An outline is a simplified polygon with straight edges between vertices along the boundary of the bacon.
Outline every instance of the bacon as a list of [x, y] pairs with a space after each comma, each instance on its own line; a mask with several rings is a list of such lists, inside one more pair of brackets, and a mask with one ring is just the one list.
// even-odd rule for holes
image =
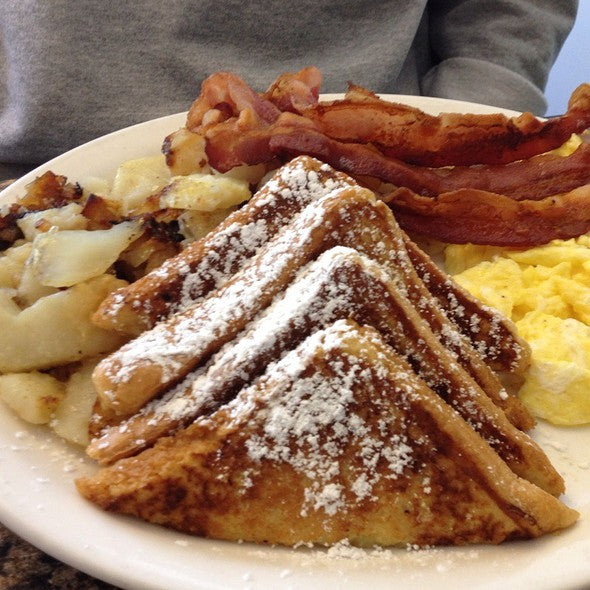
[[226, 72], [218, 72], [204, 80], [199, 97], [193, 103], [188, 113], [186, 127], [189, 131], [203, 135], [207, 141], [205, 151], [211, 167], [223, 172], [243, 164], [257, 164], [272, 161], [275, 156], [268, 148], [269, 139], [275, 126], [314, 125], [295, 114], [298, 109], [302, 110], [317, 101], [322, 76], [318, 69], [309, 67], [294, 74], [284, 74], [275, 81], [264, 95], [256, 94], [239, 76]]
[[287, 112], [291, 112], [300, 114], [307, 108], [312, 105], [317, 104], [322, 77], [320, 70], [315, 67], [307, 67], [295, 73], [287, 73], [283, 74], [276, 79], [263, 96], [278, 107], [280, 111]]
[[590, 231], [590, 183], [563, 194], [550, 196], [537, 201], [529, 200], [516, 201], [504, 195], [468, 188], [442, 194], [434, 198], [421, 196], [404, 187], [395, 190], [383, 199], [391, 208], [400, 224], [405, 230], [450, 243], [469, 243], [518, 247], [529, 247], [546, 243], [553, 239], [566, 239], [578, 236]]
[[328, 136], [345, 142], [374, 143], [386, 155], [411, 163], [426, 166], [438, 166], [484, 164], [502, 164], [531, 157], [558, 147], [574, 133], [578, 133], [590, 127], [590, 84], [582, 84], [573, 93], [569, 103], [567, 113], [561, 116], [541, 121], [528, 112], [514, 118], [499, 114], [482, 115], [449, 113], [433, 116], [414, 108], [385, 101], [369, 94], [360, 92], [358, 87], [353, 88], [354, 94], [342, 100], [314, 105], [306, 109], [303, 114], [316, 123], [317, 128]]
[[269, 143], [270, 149], [278, 155], [309, 155], [328, 163], [333, 167], [355, 176], [372, 176], [393, 184], [407, 186], [419, 193], [431, 195], [438, 194], [438, 176], [427, 169], [418, 169], [391, 158], [387, 158], [370, 146], [357, 143], [345, 143], [331, 139], [312, 127], [289, 128], [284, 126], [273, 130]]
[[502, 165], [459, 167], [437, 169], [410, 165], [395, 159], [386, 157], [369, 145], [336, 141], [310, 127], [300, 126], [296, 128], [274, 128], [269, 144], [271, 150], [280, 154], [300, 155], [307, 154], [322, 160], [336, 168], [356, 176], [371, 176], [398, 186], [405, 186], [424, 196], [433, 196], [467, 187], [500, 193], [515, 199], [539, 199], [549, 195], [565, 192], [583, 184], [590, 183], [590, 144], [582, 144], [573, 155], [566, 157], [555, 154], [545, 154], [530, 159]]
[[287, 112], [281, 114], [273, 124], [269, 125], [265, 124], [254, 116], [250, 110], [241, 113], [240, 117], [228, 120], [213, 127], [205, 132], [206, 144], [205, 150], [211, 166], [221, 172], [225, 172], [236, 166], [246, 164], [250, 165], [269, 162], [276, 158], [276, 152], [271, 148], [270, 143], [272, 136], [282, 130], [312, 127], [313, 123], [301, 116]]
[[476, 165], [472, 166], [436, 169], [437, 174], [442, 177], [438, 186], [438, 194], [468, 187], [502, 194], [516, 200], [530, 199], [537, 200], [556, 194], [567, 192], [579, 186], [590, 183], [590, 144], [582, 143], [572, 155], [564, 156], [553, 153], [544, 154], [502, 165]]
[[590, 145], [583, 144], [567, 158], [551, 152], [571, 136], [590, 127], [590, 85], [584, 83], [574, 91], [564, 115], [543, 121], [528, 113], [511, 118], [501, 114], [483, 115], [450, 113], [433, 116], [411, 106], [386, 102], [369, 90], [351, 84], [343, 100], [326, 103], [317, 102], [322, 73], [314, 67], [282, 75], [261, 95], [236, 76], [222, 71], [204, 81], [201, 94], [193, 104], [187, 119], [188, 129], [205, 137], [207, 159], [212, 167], [223, 172], [241, 164], [278, 163], [294, 155], [311, 155], [356, 177], [372, 177], [400, 188], [385, 197], [405, 229], [446, 241], [522, 246], [546, 242], [554, 238], [575, 236], [588, 231], [589, 227]]
[[[348, 89], [345, 95], [345, 99], [351, 102], [380, 102], [381, 100], [377, 94], [361, 86], [351, 83], [348, 84]], [[393, 103], [401, 109], [418, 110], [413, 107], [399, 103]]]
[[[567, 168], [565, 178], [571, 179], [556, 191], [569, 190], [574, 178], [585, 181], [580, 167], [584, 165], [582, 153], [574, 159], [579, 161], [575, 173], [557, 159], [504, 169], [466, 168], [475, 162], [494, 165], [520, 156], [523, 160], [560, 145], [572, 134], [590, 126], [590, 85], [582, 85], [572, 95], [566, 114], [543, 123], [528, 113], [510, 119], [501, 114], [481, 115], [444, 114], [436, 117], [410, 106], [383, 101], [373, 93], [359, 86], [350, 85], [345, 100], [331, 103], [316, 103], [322, 74], [315, 68], [306, 68], [298, 72], [283, 74], [269, 88], [265, 94], [259, 95], [237, 76], [222, 71], [204, 80], [201, 94], [193, 104], [187, 118], [187, 128], [205, 135], [211, 165], [224, 171], [236, 165], [261, 162], [274, 157], [267, 145], [271, 137], [288, 124], [281, 115], [303, 112], [303, 119], [287, 121], [296, 128], [314, 129], [327, 137], [322, 140], [332, 154], [339, 151], [344, 159], [351, 155], [365, 159], [357, 167], [371, 168], [383, 170], [373, 175], [389, 182], [402, 185], [408, 176], [414, 179], [419, 169], [411, 169], [411, 162], [419, 161], [421, 181], [415, 180], [408, 186], [419, 193], [433, 195], [465, 186], [470, 186], [531, 199], [541, 182], [535, 180], [535, 165], [550, 165], [550, 170], [541, 175], [546, 178], [558, 177], [552, 171]], [[375, 144], [388, 159], [382, 159], [362, 148], [354, 147], [347, 150], [328, 140], [364, 145]], [[424, 158], [432, 160], [427, 164], [443, 167], [439, 172], [424, 170]], [[300, 142], [309, 143], [311, 137], [299, 137]], [[443, 169], [451, 163], [455, 169], [451, 172]], [[548, 195], [546, 188], [539, 191], [539, 196]], [[317, 145], [320, 139], [318, 134], [311, 142]], [[279, 140], [273, 140], [275, 150], [279, 149]], [[295, 153], [303, 153], [292, 146]], [[296, 135], [288, 141], [293, 144]], [[352, 173], [357, 171], [343, 168]]]
[[202, 83], [200, 96], [192, 103], [187, 116], [187, 128], [191, 131], [196, 131], [214, 125], [231, 118], [239, 116], [243, 111], [250, 110], [260, 119], [267, 123], [272, 123], [277, 119], [281, 111], [270, 101], [262, 97], [248, 86], [243, 80], [234, 74], [226, 72], [218, 72], [210, 76]]

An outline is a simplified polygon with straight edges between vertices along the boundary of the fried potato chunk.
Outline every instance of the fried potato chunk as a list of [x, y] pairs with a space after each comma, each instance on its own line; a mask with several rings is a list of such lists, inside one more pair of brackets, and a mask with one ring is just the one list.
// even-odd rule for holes
[[0, 375], [0, 399], [20, 417], [27, 422], [35, 424], [45, 424], [49, 422], [60, 401], [64, 396], [64, 384], [51, 375], [35, 371], [28, 373], [13, 373]]
[[29, 307], [22, 309], [13, 301], [8, 292], [0, 291], [0, 372], [7, 373], [54, 367], [112, 350], [124, 343], [119, 335], [96, 327], [89, 318], [107, 294], [127, 283], [110, 275], [103, 275], [42, 298]]
[[93, 369], [100, 358], [91, 358], [84, 361], [80, 369], [71, 375], [65, 386], [65, 395], [56, 408], [51, 425], [59, 436], [72, 443], [85, 446], [89, 443], [88, 425], [96, 397], [96, 392], [91, 378]]
[[53, 231], [38, 235], [34, 241], [30, 259], [30, 263], [43, 285], [54, 287], [68, 287], [101, 275], [117, 260], [119, 256], [142, 232], [139, 221], [121, 222], [109, 229], [90, 231], [85, 230]]

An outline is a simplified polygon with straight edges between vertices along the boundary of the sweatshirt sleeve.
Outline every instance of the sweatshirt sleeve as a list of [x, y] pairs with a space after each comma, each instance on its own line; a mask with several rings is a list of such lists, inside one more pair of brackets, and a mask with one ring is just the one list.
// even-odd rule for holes
[[545, 114], [547, 104], [543, 93], [549, 72], [568, 34], [573, 26], [577, 10], [577, 0], [444, 0], [429, 2], [429, 36], [434, 66], [422, 78], [422, 92], [427, 95], [478, 102], [523, 111], [527, 110], [539, 115]]

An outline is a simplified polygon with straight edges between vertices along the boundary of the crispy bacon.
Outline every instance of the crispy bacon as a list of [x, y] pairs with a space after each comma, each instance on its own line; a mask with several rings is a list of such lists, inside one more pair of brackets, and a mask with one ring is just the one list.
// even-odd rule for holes
[[399, 223], [405, 230], [452, 243], [471, 243], [504, 246], [529, 247], [546, 243], [553, 239], [568, 239], [590, 231], [590, 183], [563, 194], [546, 197], [538, 201], [528, 200], [516, 201], [500, 194], [466, 188], [442, 194], [435, 198], [423, 197], [404, 187], [397, 189], [383, 199], [391, 207]]
[[420, 169], [403, 163], [398, 160], [387, 158], [369, 145], [341, 142], [332, 139], [312, 127], [305, 127], [291, 128], [285, 126], [274, 129], [269, 142], [270, 149], [277, 154], [287, 155], [291, 156], [305, 154], [315, 157], [329, 164], [335, 168], [356, 176], [371, 176], [393, 184], [407, 186], [421, 194], [433, 195], [438, 193], [438, 180], [437, 174], [426, 169]]
[[547, 152], [559, 146], [573, 134], [590, 127], [590, 85], [584, 84], [574, 91], [564, 115], [543, 121], [528, 113], [513, 118], [500, 114], [484, 115], [448, 113], [437, 116], [428, 115], [415, 107], [387, 102], [368, 90], [351, 84], [343, 100], [326, 103], [317, 102], [322, 74], [315, 68], [307, 68], [299, 72], [281, 75], [264, 94], [257, 94], [235, 75], [224, 72], [212, 76], [204, 82], [201, 94], [192, 106], [187, 119], [187, 128], [205, 138], [205, 151], [211, 167], [224, 172], [238, 165], [277, 162], [298, 154], [312, 155], [353, 176], [376, 179], [401, 187], [386, 197], [404, 228], [446, 241], [525, 246], [545, 242], [553, 238], [577, 235], [589, 230], [590, 180], [590, 145], [584, 144], [567, 157]]
[[474, 188], [502, 194], [516, 200], [539, 200], [548, 196], [567, 192], [577, 187], [590, 183], [590, 144], [582, 143], [575, 152], [567, 157], [552, 153], [544, 154], [503, 165], [478, 165], [459, 168], [441, 169], [441, 173], [448, 169], [452, 182], [444, 182], [444, 192], [466, 187]]
[[269, 144], [271, 150], [280, 154], [298, 155], [307, 154], [322, 160], [336, 168], [356, 176], [371, 176], [399, 186], [405, 186], [424, 196], [433, 196], [467, 187], [500, 193], [515, 199], [539, 199], [549, 195], [568, 191], [583, 184], [590, 183], [590, 144], [582, 144], [574, 154], [568, 157], [552, 154], [545, 154], [529, 159], [503, 165], [482, 165], [466, 167], [434, 168], [414, 166], [385, 156], [369, 145], [341, 142], [329, 138], [315, 129], [308, 127], [300, 126], [295, 128], [279, 127], [273, 129]]
[[[502, 114], [476, 115], [449, 113], [436, 116], [428, 115], [415, 107], [383, 101], [373, 93], [359, 86], [350, 85], [345, 100], [328, 103], [317, 103], [321, 73], [315, 68], [306, 68], [300, 72], [281, 75], [263, 95], [259, 95], [237, 76], [224, 72], [214, 74], [203, 82], [201, 94], [193, 104], [187, 118], [187, 129], [205, 135], [214, 161], [226, 161], [237, 165], [255, 160], [260, 163], [261, 151], [266, 145], [265, 134], [272, 135], [275, 128], [285, 126], [282, 121], [276, 124], [282, 113], [302, 113], [308, 123], [297, 122], [296, 127], [314, 128], [329, 138], [351, 143], [376, 145], [387, 157], [422, 166], [463, 166], [475, 164], [500, 164], [519, 159], [526, 159], [559, 146], [574, 132], [579, 132], [590, 126], [590, 84], [581, 85], [571, 96], [567, 114], [542, 122], [529, 113], [510, 118]], [[239, 136], [243, 136], [244, 146], [254, 145], [255, 155], [238, 158], [231, 154], [239, 148]], [[442, 191], [425, 178], [423, 193], [434, 194]], [[495, 188], [495, 179], [499, 171], [483, 171], [493, 178], [480, 188]], [[455, 179], [477, 175], [462, 170], [451, 175]], [[222, 154], [221, 137], [229, 140], [226, 158]]]
[[200, 96], [192, 103], [187, 116], [187, 127], [191, 132], [214, 125], [233, 117], [237, 117], [244, 111], [249, 110], [264, 122], [271, 123], [277, 119], [281, 111], [270, 101], [262, 97], [248, 86], [243, 80], [234, 74], [226, 72], [218, 72], [210, 76], [202, 83]]
[[320, 70], [315, 67], [307, 67], [295, 73], [285, 73], [278, 77], [271, 85], [264, 95], [265, 98], [274, 104], [283, 112], [291, 112], [301, 114], [306, 108], [317, 103], [319, 97], [319, 93], [322, 77]]
[[206, 152], [210, 165], [218, 171], [225, 172], [236, 166], [244, 164], [250, 165], [269, 162], [276, 158], [276, 154], [270, 146], [270, 141], [274, 134], [281, 131], [309, 127], [313, 127], [313, 123], [301, 116], [288, 112], [282, 113], [272, 125], [266, 125], [252, 116], [250, 112], [243, 112], [238, 118], [231, 119], [212, 128], [205, 132], [206, 142]]
[[319, 130], [332, 138], [347, 142], [374, 143], [386, 155], [411, 163], [427, 166], [438, 166], [484, 164], [502, 164], [529, 157], [557, 148], [574, 133], [578, 133], [590, 127], [590, 84], [582, 84], [573, 92], [566, 115], [541, 121], [529, 113], [510, 118], [502, 114], [481, 115], [449, 113], [433, 116], [414, 108], [388, 102], [366, 94], [358, 99], [359, 91], [356, 87], [357, 99], [348, 98], [330, 103], [319, 103], [306, 109], [303, 114], [315, 122]]

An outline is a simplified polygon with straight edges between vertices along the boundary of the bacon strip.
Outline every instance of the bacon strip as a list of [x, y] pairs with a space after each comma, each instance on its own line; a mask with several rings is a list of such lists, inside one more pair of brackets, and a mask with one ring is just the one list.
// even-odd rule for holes
[[278, 77], [271, 85], [263, 96], [278, 107], [281, 112], [291, 112], [300, 114], [307, 108], [312, 105], [317, 104], [322, 77], [320, 70], [315, 67], [307, 67], [295, 73], [285, 73]]
[[528, 199], [537, 200], [547, 196], [568, 191], [583, 184], [590, 183], [590, 144], [582, 144], [572, 156], [565, 157], [554, 154], [545, 154], [529, 159], [502, 165], [484, 165], [435, 169], [410, 165], [393, 158], [388, 158], [368, 145], [341, 142], [329, 138], [313, 128], [300, 126], [295, 128], [272, 128], [269, 146], [272, 152], [294, 155], [308, 154], [322, 160], [336, 168], [353, 175], [372, 176], [399, 186], [405, 186], [424, 196], [433, 196], [467, 187], [503, 194], [517, 200]]
[[439, 184], [439, 193], [448, 192], [467, 187], [502, 194], [516, 200], [530, 199], [535, 200], [569, 191], [579, 186], [590, 183], [590, 144], [582, 143], [575, 152], [566, 157], [552, 153], [544, 154], [502, 165], [478, 165], [462, 167], [436, 169], [438, 174], [446, 176]]
[[[211, 166], [225, 172], [236, 165], [269, 162], [281, 148], [279, 139], [270, 140], [279, 133], [284, 136], [285, 127], [313, 129], [327, 137], [296, 134], [288, 139], [289, 146], [281, 146], [297, 154], [306, 153], [296, 143], [330, 146], [329, 152], [343, 160], [352, 155], [364, 161], [344, 167], [349, 173], [361, 173], [349, 167], [369, 167], [382, 170], [374, 176], [402, 186], [409, 176], [413, 181], [408, 186], [421, 194], [434, 195], [468, 186], [523, 198], [538, 198], [554, 192], [563, 192], [588, 179], [582, 170], [587, 164], [582, 153], [577, 155], [570, 167], [556, 157], [507, 169], [467, 168], [474, 163], [496, 165], [518, 157], [525, 159], [559, 146], [572, 134], [590, 126], [590, 84], [581, 85], [571, 96], [567, 114], [542, 123], [529, 113], [510, 119], [501, 114], [485, 115], [444, 114], [437, 117], [429, 115], [414, 107], [384, 101], [362, 87], [351, 85], [345, 100], [331, 103], [316, 103], [322, 74], [315, 68], [306, 68], [300, 72], [284, 74], [273, 83], [265, 94], [259, 95], [237, 76], [224, 72], [214, 74], [203, 82], [201, 94], [193, 104], [187, 118], [187, 128], [205, 135]], [[388, 159], [382, 159], [363, 148], [354, 147], [349, 150], [328, 140], [364, 145], [377, 145]], [[539, 190], [538, 185], [551, 184], [557, 177], [563, 177], [563, 185]], [[454, 165], [454, 170], [424, 170], [425, 163], [431, 166]], [[413, 169], [410, 164], [417, 161], [421, 168]]]
[[214, 168], [223, 172], [239, 165], [278, 162], [294, 155], [310, 155], [354, 176], [374, 177], [401, 188], [386, 197], [404, 228], [447, 241], [523, 246], [542, 243], [558, 237], [571, 237], [588, 231], [590, 215], [585, 213], [590, 202], [590, 145], [583, 144], [573, 155], [565, 157], [546, 152], [561, 145], [573, 133], [581, 132], [590, 126], [590, 84], [583, 84], [573, 92], [565, 115], [542, 121], [527, 113], [519, 116], [446, 114], [431, 116], [414, 107], [387, 102], [362, 87], [350, 85], [344, 100], [327, 103], [317, 103], [322, 74], [315, 68], [308, 68], [280, 76], [263, 95], [256, 93], [237, 76], [223, 72], [213, 75], [204, 82], [201, 94], [193, 104], [187, 119], [187, 128], [205, 137], [207, 158]]
[[202, 84], [200, 94], [190, 107], [187, 117], [187, 128], [192, 132], [221, 122], [233, 117], [238, 117], [242, 112], [247, 110], [264, 122], [271, 123], [277, 119], [281, 112], [278, 107], [258, 94], [240, 78], [234, 74], [226, 72], [217, 72], [208, 77]]
[[469, 188], [442, 194], [434, 198], [421, 196], [406, 188], [398, 188], [383, 199], [393, 211], [399, 223], [405, 230], [452, 243], [468, 243], [520, 247], [529, 247], [546, 243], [553, 239], [568, 239], [590, 231], [590, 183], [563, 194], [546, 197], [538, 201], [528, 200], [516, 201], [503, 195]]
[[558, 147], [574, 133], [578, 133], [590, 127], [590, 84], [582, 84], [572, 94], [566, 114], [544, 121], [539, 120], [529, 113], [510, 118], [500, 114], [483, 115], [448, 113], [437, 116], [429, 115], [419, 110], [363, 95], [356, 89], [356, 98], [348, 98], [330, 103], [319, 103], [306, 109], [303, 114], [315, 123], [319, 130], [332, 138], [347, 142], [374, 143], [386, 155], [414, 164], [426, 166], [438, 166], [484, 164], [502, 164], [531, 157]]
[[264, 124], [249, 111], [241, 112], [240, 118], [234, 118], [218, 124], [204, 132], [206, 140], [206, 152], [210, 165], [220, 172], [225, 172], [236, 166], [244, 164], [250, 165], [269, 162], [276, 158], [276, 151], [271, 148], [270, 143], [271, 137], [280, 130], [294, 130], [300, 128], [313, 127], [313, 123], [301, 116], [287, 112], [281, 114], [273, 124], [269, 125]]
[[272, 151], [277, 154], [301, 155], [306, 154], [321, 160], [329, 164], [333, 167], [353, 175], [372, 176], [393, 184], [406, 186], [419, 193], [429, 195], [437, 194], [439, 187], [439, 179], [435, 173], [426, 169], [420, 169], [391, 158], [387, 158], [370, 146], [357, 143], [346, 143], [334, 140], [328, 137], [315, 129], [304, 127], [292, 128], [284, 126], [272, 130], [269, 140], [269, 146]]

